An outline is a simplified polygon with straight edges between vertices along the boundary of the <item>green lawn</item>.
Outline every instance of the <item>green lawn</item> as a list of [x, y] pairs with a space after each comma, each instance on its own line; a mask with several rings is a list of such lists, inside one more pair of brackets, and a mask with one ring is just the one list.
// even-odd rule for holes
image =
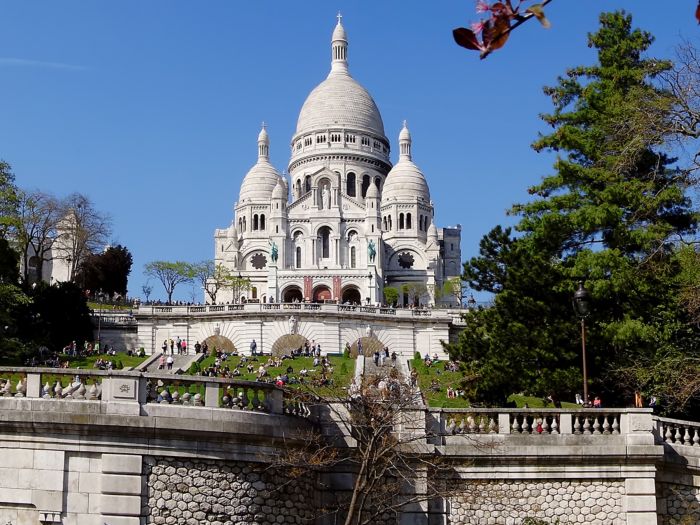
[[[514, 394], [508, 397], [508, 401], [514, 401], [519, 409], [527, 404], [529, 408], [554, 408], [553, 404], [540, 397], [532, 396], [527, 396], [519, 394]], [[562, 408], [575, 409], [580, 408], [576, 403], [562, 402]]]
[[133, 307], [133, 305], [113, 305], [96, 302], [92, 301], [88, 301], [87, 304], [90, 309], [95, 310], [105, 310], [109, 311], [114, 310], [118, 311], [121, 310], [131, 310]]
[[[331, 355], [329, 358], [334, 371], [331, 377], [336, 388], [344, 388], [348, 386], [353, 378], [356, 360], [340, 355]], [[284, 360], [281, 367], [268, 368], [268, 376], [273, 378], [286, 372], [288, 365], [294, 369], [290, 376], [298, 377], [299, 371], [304, 368], [311, 370], [315, 368], [317, 372], [309, 374], [308, 379], [314, 379], [320, 377], [321, 367], [313, 367], [313, 357], [298, 357]], [[254, 367], [253, 373], [249, 373], [245, 367], [241, 368], [241, 375], [232, 378], [238, 380], [256, 381], [257, 377], [257, 371], [259, 366], [268, 362], [271, 356], [257, 356], [258, 361], [250, 361]], [[241, 356], [231, 356], [221, 364], [227, 366], [232, 370], [241, 362]], [[199, 363], [202, 372], [215, 363], [215, 357], [209, 356]], [[290, 384], [289, 387], [299, 387], [299, 384]]]

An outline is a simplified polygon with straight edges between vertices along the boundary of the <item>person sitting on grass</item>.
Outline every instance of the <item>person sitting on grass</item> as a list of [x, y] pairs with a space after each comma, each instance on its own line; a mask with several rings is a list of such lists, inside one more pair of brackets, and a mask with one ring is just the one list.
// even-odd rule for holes
[[433, 379], [432, 378], [430, 387], [431, 391], [435, 392], [439, 392], [441, 390], [440, 383], [435, 379]]

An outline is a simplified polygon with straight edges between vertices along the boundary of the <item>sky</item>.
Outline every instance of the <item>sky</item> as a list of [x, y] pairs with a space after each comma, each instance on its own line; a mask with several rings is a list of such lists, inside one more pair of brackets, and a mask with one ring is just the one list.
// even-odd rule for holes
[[[113, 220], [113, 242], [127, 246], [135, 260], [129, 280], [129, 295], [142, 296], [143, 264], [155, 260], [197, 261], [214, 258], [213, 230], [229, 226], [242, 179], [256, 160], [256, 138], [264, 120], [270, 136], [271, 161], [281, 171], [286, 170], [298, 113], [308, 93], [327, 76], [330, 65], [330, 38], [340, 10], [348, 36], [350, 73], [372, 94], [381, 112], [395, 163], [401, 122], [406, 119], [411, 130], [413, 159], [428, 179], [437, 227], [462, 224], [462, 255], [465, 260], [478, 254], [478, 242], [494, 225], [515, 223], [506, 211], [513, 203], [527, 200], [527, 188], [551, 172], [552, 154], [534, 152], [530, 145], [546, 128], [538, 116], [551, 110], [551, 103], [542, 92], [570, 67], [593, 63], [596, 58], [585, 42], [587, 33], [596, 30], [599, 12], [623, 8], [633, 14], [634, 23], [657, 37], [649, 55], [670, 58], [681, 39], [698, 39], [694, 0], [555, 0], [545, 9], [553, 28], [546, 30], [533, 20], [516, 30], [505, 47], [484, 60], [453, 43], [452, 29], [477, 20], [474, 0], [417, 1], [409, 0], [307, 0], [303, 2], [207, 0], [162, 0], [78, 1], [0, 0], [0, 158], [11, 164], [19, 186], [64, 196], [77, 191], [86, 195]], [[176, 290], [176, 298], [189, 300], [192, 292], [185, 286]], [[152, 281], [155, 299], [165, 295], [160, 284]]]

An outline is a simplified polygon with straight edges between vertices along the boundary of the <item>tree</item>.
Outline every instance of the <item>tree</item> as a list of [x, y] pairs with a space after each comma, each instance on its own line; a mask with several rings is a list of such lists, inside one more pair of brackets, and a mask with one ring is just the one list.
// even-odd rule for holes
[[303, 436], [306, 447], [286, 447], [273, 468], [281, 468], [294, 477], [306, 475], [310, 472], [350, 472], [353, 476], [352, 489], [346, 492], [334, 491], [336, 500], [323, 509], [324, 514], [332, 515], [337, 523], [348, 525], [362, 525], [387, 521], [409, 505], [451, 496], [451, 491], [444, 482], [444, 474], [448, 467], [438, 456], [426, 453], [425, 442], [434, 435], [426, 429], [424, 415], [413, 386], [401, 380], [395, 368], [392, 374], [368, 377], [354, 381], [348, 392], [331, 389], [322, 393], [309, 387], [299, 390], [289, 390], [289, 394], [305, 405], [324, 422], [324, 429]]
[[[605, 394], [609, 402], [620, 401], [631, 393], [617, 383], [622, 365], [663, 358], [664, 352], [681, 347], [692, 354], [694, 331], [679, 303], [677, 291], [678, 241], [696, 233], [695, 216], [686, 193], [692, 178], [689, 169], [674, 169], [674, 160], [664, 153], [676, 100], [671, 92], [657, 88], [653, 80], [672, 68], [669, 62], [641, 57], [652, 42], [651, 34], [632, 28], [630, 16], [620, 12], [602, 14], [600, 30], [589, 36], [589, 45], [598, 51], [597, 65], [571, 68], [556, 86], [544, 89], [553, 101], [554, 111], [542, 117], [554, 130], [535, 141], [534, 150], [558, 152], [554, 173], [529, 190], [532, 201], [514, 206], [510, 212], [520, 217], [517, 237], [497, 226], [481, 241], [480, 256], [465, 264], [464, 280], [474, 289], [495, 292], [494, 307], [470, 313], [466, 319], [469, 327], [451, 352], [470, 366], [484, 400], [503, 402], [508, 393], [520, 391], [559, 397], [576, 392], [580, 378], [580, 342], [570, 301], [577, 281], [583, 279], [592, 293], [595, 309], [588, 323], [589, 370], [596, 393]], [[641, 126], [652, 114], [654, 125]]]
[[152, 286], [147, 282], [147, 283], [142, 285], [142, 292], [144, 295], [146, 302], [148, 302], [151, 294], [153, 290]]
[[395, 287], [385, 287], [383, 291], [386, 304], [389, 306], [396, 306], [399, 298], [399, 290]]
[[15, 185], [15, 179], [9, 164], [0, 159], [0, 239], [5, 239], [16, 226], [16, 216], [18, 202], [17, 195], [17, 189]]
[[214, 260], [206, 260], [191, 265], [191, 273], [193, 278], [204, 290], [209, 297], [212, 304], [216, 304], [216, 298], [219, 290], [229, 285], [232, 277], [230, 272], [227, 268], [220, 264], [215, 264]]
[[235, 276], [231, 274], [226, 278], [224, 287], [232, 290], [233, 302], [238, 303], [243, 293], [248, 291], [251, 286], [251, 282], [249, 278], [239, 276]]
[[111, 296], [118, 295], [125, 298], [127, 292], [128, 278], [133, 262], [132, 255], [126, 247], [119, 245], [109, 247], [102, 253], [89, 255], [82, 264], [77, 279], [83, 289], [95, 291], [99, 290]]
[[75, 193], [68, 196], [62, 203], [63, 212], [62, 217], [57, 226], [58, 240], [55, 244], [56, 257], [64, 259], [68, 263], [69, 269], [68, 276], [71, 281], [75, 280], [78, 271], [88, 255], [102, 252], [111, 234], [111, 220], [109, 216], [97, 210], [92, 202], [85, 196], [79, 193]]
[[192, 282], [191, 267], [189, 263], [181, 261], [172, 262], [166, 261], [153, 261], [145, 265], [144, 275], [158, 279], [163, 285], [167, 295], [167, 302], [172, 303], [172, 295], [177, 285], [179, 284]]
[[0, 362], [4, 364], [21, 364], [23, 355], [26, 350], [24, 343], [16, 337], [18, 326], [18, 313], [20, 309], [28, 306], [31, 301], [18, 285], [18, 255], [10, 246], [6, 239], [0, 237]]
[[25, 283], [35, 282], [42, 279], [44, 263], [52, 259], [52, 249], [57, 237], [57, 227], [65, 211], [59, 199], [49, 194], [39, 191], [18, 191], [18, 223], [14, 237], [14, 241], [22, 258], [22, 276]]
[[428, 292], [427, 286], [424, 283], [406, 283], [401, 285], [401, 290], [403, 294], [405, 299], [410, 305], [419, 306], [421, 303], [421, 299], [425, 299]]

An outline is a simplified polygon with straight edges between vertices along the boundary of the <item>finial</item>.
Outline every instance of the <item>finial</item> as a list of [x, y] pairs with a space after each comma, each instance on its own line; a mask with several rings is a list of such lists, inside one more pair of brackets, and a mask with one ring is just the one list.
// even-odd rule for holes
[[[405, 118], [403, 121], [403, 128], [407, 128], [407, 121]], [[264, 127], [264, 122], [263, 125]]]
[[339, 11], [337, 15], [338, 24], [341, 24], [342, 22], [342, 15], [340, 11]]
[[266, 125], [265, 120], [264, 122], [263, 120], [261, 125], [262, 129], [266, 129]]

